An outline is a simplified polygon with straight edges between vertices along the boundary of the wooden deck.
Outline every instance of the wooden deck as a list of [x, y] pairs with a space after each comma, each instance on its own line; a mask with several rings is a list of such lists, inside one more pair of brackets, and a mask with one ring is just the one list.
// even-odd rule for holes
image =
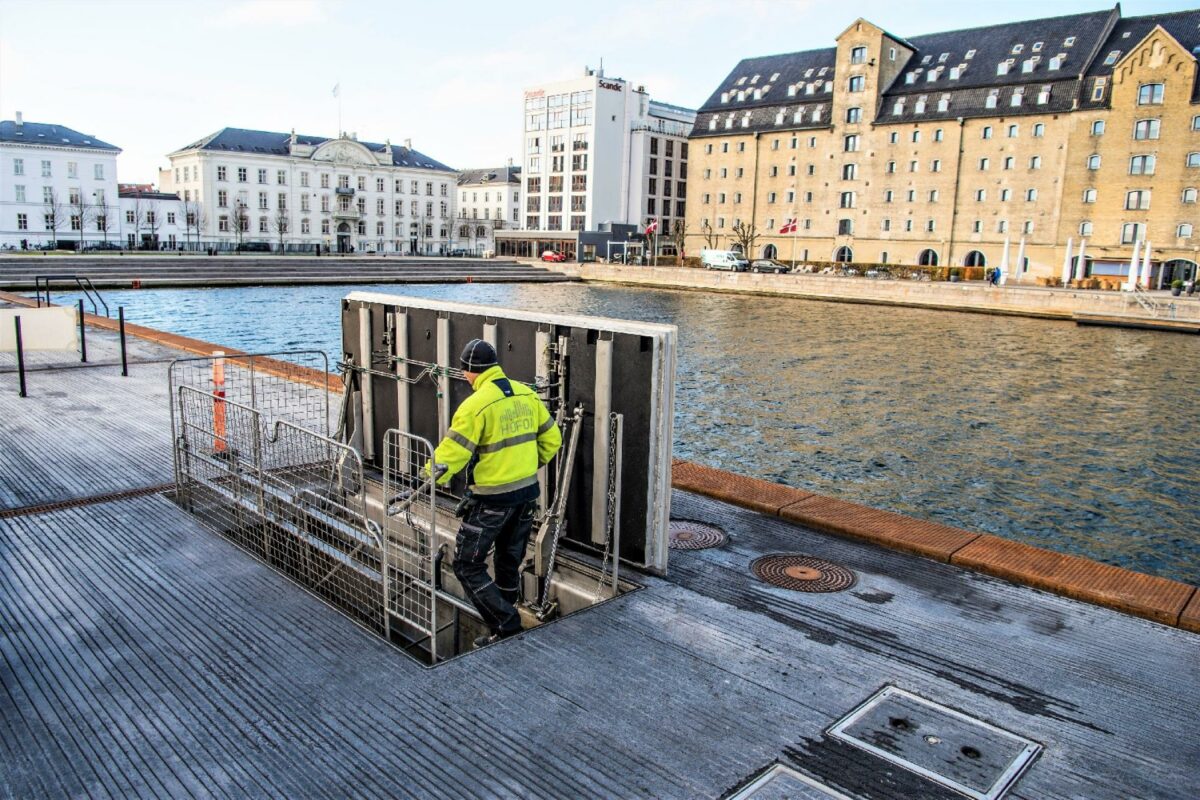
[[[677, 490], [671, 515], [719, 524], [731, 539], [719, 550], [673, 551], [668, 578], [638, 577], [644, 589], [433, 669], [423, 668], [190, 518], [162, 496], [148, 495], [26, 513], [12, 510], [155, 486], [170, 473], [164, 347], [144, 343], [127, 379], [115, 367], [45, 369], [31, 376], [29, 399], [16, 398], [15, 376], [0, 373], [0, 509], [0, 616], [0, 794], [13, 797], [86, 796], [722, 797], [776, 761], [856, 798], [955, 798], [961, 796], [824, 734], [827, 728], [887, 684], [895, 685], [1043, 744], [1044, 749], [1007, 798], [1192, 798], [1200, 796], [1200, 636], [916, 555], [811, 530], [781, 517]], [[748, 572], [753, 559], [771, 552], [800, 552], [832, 560], [855, 572], [856, 585], [839, 593], [805, 594], [769, 587]], [[112, 361], [112, 335], [97, 332], [88, 345], [95, 361]]]

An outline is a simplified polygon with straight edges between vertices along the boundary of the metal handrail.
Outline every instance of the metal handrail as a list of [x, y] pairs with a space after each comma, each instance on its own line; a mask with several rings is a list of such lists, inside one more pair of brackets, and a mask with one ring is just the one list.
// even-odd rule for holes
[[44, 285], [46, 306], [51, 306], [50, 293], [50, 285], [52, 281], [73, 281], [91, 304], [93, 314], [99, 315], [99, 308], [103, 308], [105, 317], [111, 317], [109, 308], [99, 291], [88, 277], [74, 274], [35, 275], [35, 289], [38, 308], [42, 307], [42, 293]]

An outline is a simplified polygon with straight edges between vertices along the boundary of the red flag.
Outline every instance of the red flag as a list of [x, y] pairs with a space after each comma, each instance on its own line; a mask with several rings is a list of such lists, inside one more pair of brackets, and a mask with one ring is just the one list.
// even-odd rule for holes
[[654, 221], [648, 224], [644, 233], [648, 235], [657, 231], [659, 223], [657, 217]]
[[794, 218], [789, 218], [779, 231], [780, 234], [795, 233], [797, 230], [797, 220]]

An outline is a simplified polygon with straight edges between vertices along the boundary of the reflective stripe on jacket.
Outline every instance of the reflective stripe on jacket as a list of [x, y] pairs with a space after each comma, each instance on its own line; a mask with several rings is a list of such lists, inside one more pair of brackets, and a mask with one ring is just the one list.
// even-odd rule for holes
[[[561, 433], [539, 397], [532, 389], [516, 381], [509, 381], [498, 364], [478, 375], [473, 384], [474, 392], [456, 410], [446, 436], [435, 449], [434, 462], [447, 465], [448, 469], [437, 483], [443, 485], [464, 468], [473, 456], [477, 456], [471, 489], [476, 495], [496, 495], [524, 488], [536, 483], [538, 469], [550, 461], [561, 446]], [[511, 393], [509, 397], [497, 383], [498, 379], [508, 383]]]

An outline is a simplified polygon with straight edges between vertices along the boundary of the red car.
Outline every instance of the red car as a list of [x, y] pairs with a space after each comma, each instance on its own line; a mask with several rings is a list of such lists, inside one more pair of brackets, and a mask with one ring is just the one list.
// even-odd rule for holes
[[545, 262], [566, 262], [566, 256], [560, 252], [551, 250], [547, 250], [541, 254], [541, 260]]

